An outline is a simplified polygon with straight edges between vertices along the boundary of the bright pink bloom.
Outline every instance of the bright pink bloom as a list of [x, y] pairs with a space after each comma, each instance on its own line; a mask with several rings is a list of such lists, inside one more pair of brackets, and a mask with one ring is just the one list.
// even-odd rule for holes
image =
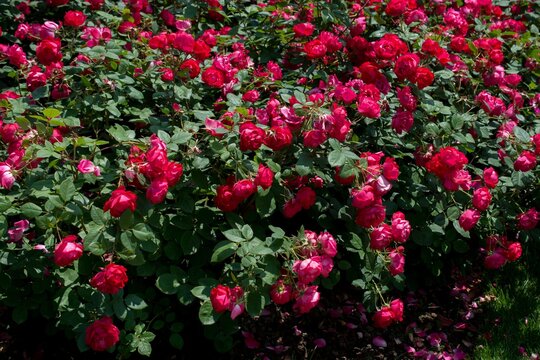
[[100, 168], [96, 166], [89, 160], [85, 159], [81, 159], [77, 167], [78, 171], [84, 174], [87, 174], [92, 173], [96, 176], [100, 176]]

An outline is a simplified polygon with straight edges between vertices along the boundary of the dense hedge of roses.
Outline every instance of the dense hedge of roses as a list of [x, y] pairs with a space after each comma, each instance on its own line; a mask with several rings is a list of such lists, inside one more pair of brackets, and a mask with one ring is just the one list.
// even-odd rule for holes
[[180, 304], [200, 303], [199, 317], [222, 352], [231, 349], [236, 317], [255, 316], [272, 303], [303, 315], [318, 305], [321, 287], [331, 288], [340, 282], [361, 288], [375, 327], [384, 328], [407, 317], [402, 300], [385, 295], [393, 286], [403, 290], [407, 255], [438, 276], [454, 258], [481, 259], [489, 270], [521, 257], [522, 243], [538, 237], [540, 190], [538, 159], [540, 155], [540, 94], [536, 91], [540, 69], [539, 7], [531, 1], [474, 0], [260, 1], [73, 0], [7, 1], [1, 3], [0, 93], [0, 301], [13, 309], [13, 320], [19, 324], [37, 313], [78, 339], [80, 350], [104, 351], [115, 347], [123, 356], [135, 351], [149, 356], [155, 333], [168, 337], [172, 346], [182, 348], [182, 320], [173, 310]]

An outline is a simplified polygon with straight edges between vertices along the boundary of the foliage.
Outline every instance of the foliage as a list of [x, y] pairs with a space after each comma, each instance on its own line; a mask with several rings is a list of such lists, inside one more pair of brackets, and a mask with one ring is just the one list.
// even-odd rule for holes
[[493, 269], [520, 258], [522, 242], [538, 240], [540, 190], [537, 161], [540, 151], [540, 95], [536, 92], [539, 69], [538, 6], [529, 2], [483, 1], [427, 4], [397, 0], [386, 2], [306, 1], [254, 3], [250, 1], [49, 0], [36, 2], [4, 1], [0, 6], [3, 31], [1, 42], [0, 211], [0, 301], [12, 309], [13, 322], [23, 323], [30, 313], [45, 317], [79, 341], [80, 350], [114, 348], [122, 357], [134, 352], [149, 356], [155, 335], [168, 337], [173, 348], [183, 348], [182, 332], [189, 328], [175, 308], [199, 304], [199, 317], [220, 352], [231, 349], [236, 316], [257, 316], [272, 302], [305, 315], [320, 301], [319, 289], [351, 284], [362, 290], [364, 306], [375, 313], [374, 324], [382, 328], [402, 319], [403, 303], [384, 294], [405, 287], [405, 255], [421, 266], [410, 278], [443, 275], [450, 262], [466, 264], [480, 252], [487, 268]]

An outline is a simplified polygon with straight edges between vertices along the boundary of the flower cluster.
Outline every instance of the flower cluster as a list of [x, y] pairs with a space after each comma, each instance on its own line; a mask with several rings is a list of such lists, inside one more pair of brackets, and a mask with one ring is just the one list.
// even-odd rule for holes
[[169, 189], [177, 184], [181, 177], [183, 172], [183, 165], [177, 162], [168, 160], [167, 153], [167, 146], [160, 138], [153, 134], [150, 138], [150, 148], [144, 153], [137, 145], [132, 147], [128, 158], [126, 162], [127, 169], [124, 174], [129, 183], [138, 188], [144, 189], [146, 186], [146, 198], [153, 204], [158, 204], [164, 201]]
[[283, 305], [294, 299], [293, 309], [300, 314], [308, 313], [312, 309], [318, 304], [320, 297], [318, 290], [318, 286], [310, 284], [316, 281], [321, 275], [324, 279], [328, 277], [334, 266], [333, 259], [337, 254], [337, 243], [331, 234], [325, 231], [318, 234], [309, 230], [305, 230], [303, 235], [294, 243], [295, 255], [301, 259], [294, 260], [291, 271], [285, 270], [281, 271], [284, 275], [271, 287], [270, 296], [273, 302], [279, 305]]

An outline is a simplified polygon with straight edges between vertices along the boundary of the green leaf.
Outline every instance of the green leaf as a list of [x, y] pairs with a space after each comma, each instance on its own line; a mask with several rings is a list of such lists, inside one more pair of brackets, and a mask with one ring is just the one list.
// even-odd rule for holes
[[61, 111], [53, 108], [47, 108], [42, 111], [43, 114], [46, 118], [51, 119], [58, 117], [61, 113]]
[[245, 241], [245, 240], [240, 230], [234, 229], [229, 229], [231, 230], [224, 231], [222, 232], [225, 237], [229, 240], [235, 242], [241, 242]]
[[174, 275], [170, 273], [166, 273], [161, 275], [156, 279], [156, 283], [155, 283], [157, 288], [164, 293], [169, 295], [174, 294], [176, 293], [180, 284]]
[[176, 333], [172, 333], [169, 338], [169, 342], [171, 345], [172, 346], [177, 349], [180, 350], [182, 349], [184, 345], [184, 341], [182, 336], [180, 334]]
[[264, 308], [265, 304], [265, 297], [259, 293], [255, 292], [251, 292], [247, 295], [246, 304], [246, 309], [248, 313], [252, 316], [256, 316], [260, 315], [260, 314]]
[[532, 140], [530, 140], [531, 137], [527, 131], [518, 126], [515, 126], [513, 129], [514, 134], [518, 140], [519, 140], [524, 143], [528, 143]]
[[199, 318], [200, 320], [203, 325], [210, 325], [214, 324], [219, 317], [221, 315], [214, 312], [213, 309], [212, 305], [210, 301], [207, 301], [203, 302], [199, 310]]
[[227, 258], [233, 255], [236, 251], [238, 246], [236, 243], [232, 243], [228, 241], [222, 241], [215, 246], [211, 259], [211, 262], [221, 262]]
[[27, 320], [28, 314], [28, 310], [25, 305], [19, 305], [13, 309], [12, 315], [12, 319], [15, 323], [20, 324], [21, 324]]
[[73, 182], [73, 178], [69, 178], [65, 179], [59, 186], [57, 191], [61, 198], [66, 202], [72, 199], [76, 192], [76, 188]]
[[276, 209], [276, 201], [274, 197], [272, 192], [270, 191], [266, 194], [257, 193], [255, 199], [255, 204], [258, 214], [263, 218], [271, 216]]
[[152, 352], [152, 348], [150, 343], [145, 341], [141, 341], [138, 346], [137, 349], [137, 350], [140, 355], [147, 356], [149, 357], [150, 356]]
[[133, 294], [129, 294], [125, 299], [125, 304], [126, 304], [128, 308], [135, 310], [141, 310], [147, 307], [148, 306], [144, 300], [137, 295]]
[[42, 212], [41, 208], [37, 205], [32, 203], [24, 203], [20, 208], [22, 214], [26, 217], [30, 218], [34, 218], [40, 215]]

